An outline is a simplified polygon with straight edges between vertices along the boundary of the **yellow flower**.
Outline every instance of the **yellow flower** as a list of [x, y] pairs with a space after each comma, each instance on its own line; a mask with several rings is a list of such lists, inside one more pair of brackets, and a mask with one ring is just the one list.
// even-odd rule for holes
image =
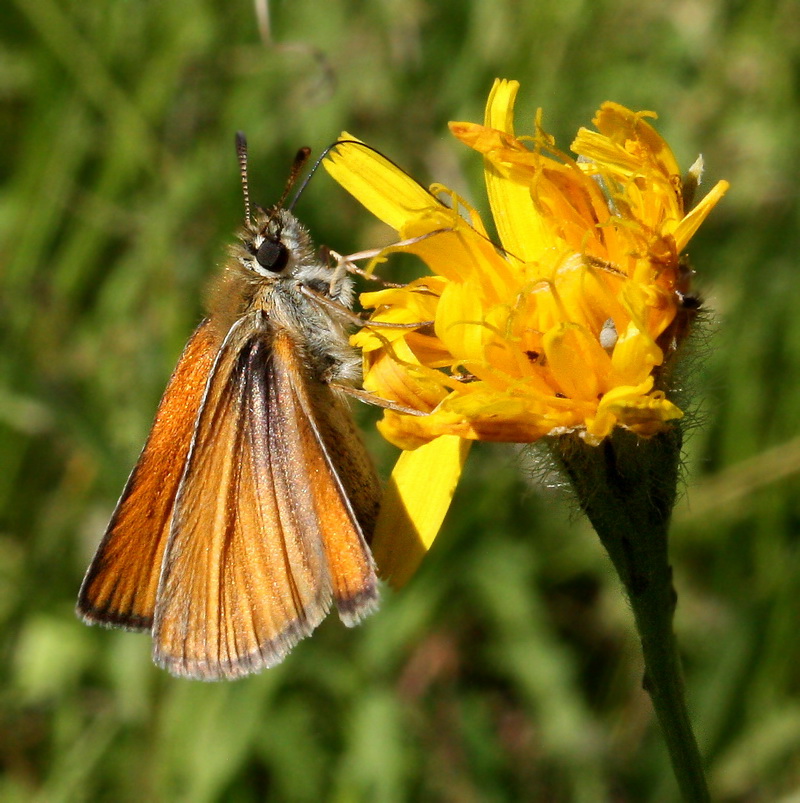
[[[353, 338], [364, 354], [364, 386], [375, 394], [428, 414], [419, 417], [387, 409], [379, 427], [386, 438], [407, 451], [446, 435], [473, 440], [524, 442], [573, 432], [595, 445], [621, 426], [645, 438], [670, 426], [683, 413], [665, 394], [666, 365], [681, 341], [696, 306], [688, 295], [691, 273], [680, 253], [729, 185], [720, 181], [692, 211], [686, 211], [680, 170], [668, 145], [646, 120], [655, 114], [631, 111], [615, 103], [604, 103], [593, 120], [596, 131], [581, 129], [572, 145], [577, 160], [558, 150], [537, 119], [532, 137], [517, 137], [512, 118], [518, 82], [497, 80], [488, 99], [484, 124], [450, 123], [453, 135], [484, 156], [486, 186], [500, 248], [491, 241], [476, 210], [449, 190], [435, 185], [429, 192], [379, 154], [351, 140], [333, 151], [324, 164], [333, 177], [408, 243], [387, 249], [416, 253], [433, 273], [407, 285], [362, 295], [362, 305], [375, 310], [370, 323]], [[416, 328], [379, 328], [379, 322], [419, 324]]]

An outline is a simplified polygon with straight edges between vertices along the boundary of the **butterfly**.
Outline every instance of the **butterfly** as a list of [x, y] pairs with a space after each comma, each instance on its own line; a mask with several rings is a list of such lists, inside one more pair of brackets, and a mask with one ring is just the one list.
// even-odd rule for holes
[[247, 149], [243, 135], [236, 135], [245, 201], [245, 223], [211, 294], [209, 313], [188, 341], [161, 400], [148, 438], [80, 588], [77, 610], [85, 622], [152, 632], [154, 662], [177, 676], [207, 680], [239, 677], [279, 663], [298, 641], [312, 633], [334, 604], [343, 623], [352, 627], [378, 606], [376, 568], [368, 547], [380, 501], [380, 484], [351, 416], [343, 388], [359, 383], [359, 359], [347, 340], [347, 316], [353, 301], [352, 281], [345, 271], [333, 270], [317, 256], [308, 232], [283, 202], [309, 151], [299, 152], [286, 193], [276, 206], [251, 212], [247, 179]]

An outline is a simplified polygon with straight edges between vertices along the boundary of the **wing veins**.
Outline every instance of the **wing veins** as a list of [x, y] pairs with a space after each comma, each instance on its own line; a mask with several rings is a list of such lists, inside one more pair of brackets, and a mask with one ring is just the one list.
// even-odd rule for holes
[[[266, 317], [260, 313], [240, 319], [223, 341], [208, 380], [177, 497], [159, 588], [156, 621], [153, 627], [155, 660], [173, 673], [208, 679], [239, 676], [278, 662], [321, 622], [336, 597], [341, 618], [348, 624], [367, 611], [367, 603], [376, 596], [374, 570], [363, 531], [316, 421], [308, 383], [312, 381], [297, 345], [286, 330], [270, 328]], [[335, 506], [327, 519], [336, 531], [329, 545], [318, 520], [331, 502], [327, 494], [335, 497]], [[341, 560], [332, 563], [336, 548], [344, 550]]]

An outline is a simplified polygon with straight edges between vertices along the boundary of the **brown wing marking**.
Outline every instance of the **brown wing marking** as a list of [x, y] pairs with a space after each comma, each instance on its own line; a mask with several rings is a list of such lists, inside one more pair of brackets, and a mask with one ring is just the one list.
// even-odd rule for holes
[[168, 537], [174, 502], [189, 449], [197, 415], [209, 373], [219, 346], [220, 338], [206, 319], [197, 329], [188, 342], [163, 395], [149, 437], [124, 489], [107, 529], [84, 579], [78, 598], [77, 611], [85, 621], [139, 630], [151, 628], [163, 553]]
[[349, 562], [357, 563], [357, 554], [369, 570], [361, 573], [374, 592], [374, 570], [360, 532], [308, 417], [305, 388], [307, 371], [286, 333], [271, 331], [264, 315], [255, 314], [243, 320], [238, 332], [222, 349], [204, 401], [177, 501], [160, 585], [153, 633], [155, 661], [177, 675], [206, 679], [231, 678], [259, 670], [282, 660], [291, 648], [321, 622], [342, 585], [338, 563], [331, 562], [327, 542], [332, 526], [338, 541], [348, 537], [358, 543]]

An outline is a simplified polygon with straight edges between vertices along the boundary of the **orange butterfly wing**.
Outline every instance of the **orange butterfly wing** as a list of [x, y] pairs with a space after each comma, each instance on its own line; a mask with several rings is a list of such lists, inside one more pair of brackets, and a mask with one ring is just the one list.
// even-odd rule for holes
[[189, 450], [196, 419], [210, 370], [219, 346], [219, 337], [208, 321], [204, 321], [193, 334], [185, 348], [161, 400], [150, 435], [124, 489], [105, 534], [84, 579], [79, 595], [77, 609], [83, 620], [138, 630], [150, 629], [152, 623], [163, 552], [167, 542], [174, 503]]
[[[312, 481], [309, 485], [319, 520], [323, 527], [323, 542], [331, 580], [333, 597], [341, 620], [348, 626], [353, 626], [372, 610], [377, 600], [373, 561], [366, 545], [371, 539], [381, 499], [381, 488], [371, 460], [364, 447], [345, 398], [322, 382], [296, 383], [294, 389], [299, 406], [303, 413], [300, 454], [305, 458]], [[289, 337], [277, 337], [273, 344], [276, 364], [287, 366], [290, 376], [302, 375], [302, 359]]]
[[[321, 622], [335, 598], [344, 622], [353, 623], [374, 608], [378, 597], [375, 570], [358, 517], [348, 499], [349, 491], [365, 485], [377, 505], [377, 484], [371, 471], [353, 467], [367, 461], [358, 456], [343, 461], [349, 484], [342, 483], [325, 438], [347, 433], [339, 427], [337, 415], [320, 414], [320, 401], [342, 404], [328, 387], [311, 377], [300, 350], [285, 330], [271, 329], [265, 315], [257, 313], [240, 320], [229, 333], [213, 369], [175, 505], [172, 528], [159, 587], [153, 631], [155, 662], [177, 675], [209, 679], [237, 677], [277, 663]], [[360, 470], [364, 475], [354, 479], [348, 475]], [[364, 449], [357, 440], [354, 452]], [[342, 442], [336, 449], [348, 451]]]

